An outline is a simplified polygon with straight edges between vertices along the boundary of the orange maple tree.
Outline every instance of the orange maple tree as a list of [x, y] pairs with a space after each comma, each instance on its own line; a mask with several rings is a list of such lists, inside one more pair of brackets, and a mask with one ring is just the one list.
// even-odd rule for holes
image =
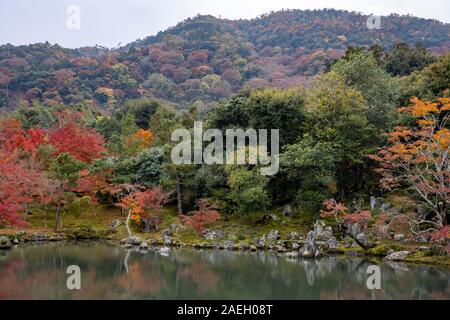
[[[400, 187], [404, 187], [410, 190], [420, 204], [432, 213], [427, 215], [410, 214], [401, 218], [409, 224], [413, 233], [418, 233], [426, 231], [436, 231], [447, 225], [450, 211], [450, 132], [448, 128], [450, 115], [450, 98], [440, 98], [433, 102], [422, 101], [416, 98], [412, 98], [410, 107], [399, 108], [399, 112], [404, 112], [411, 116], [415, 119], [415, 126], [397, 126], [394, 131], [390, 133], [388, 139], [389, 145], [383, 148], [376, 154], [369, 156], [380, 164], [377, 170], [381, 175], [380, 185], [386, 190], [392, 190]], [[421, 230], [424, 225], [428, 226], [426, 230]]]
[[151, 130], [138, 129], [135, 133], [126, 138], [125, 143], [125, 147], [134, 155], [138, 153], [140, 151], [150, 146], [154, 138], [154, 134]]
[[142, 218], [149, 218], [149, 211], [150, 211], [152, 220], [154, 221], [156, 226], [161, 222], [161, 211], [164, 205], [167, 201], [169, 195], [163, 191], [162, 187], [157, 187], [143, 191], [139, 191], [132, 193], [130, 188], [129, 194], [121, 199], [119, 206], [129, 211], [126, 221], [126, 229], [130, 238], [132, 235], [129, 224], [131, 220], [135, 221], [136, 223], [140, 223]]

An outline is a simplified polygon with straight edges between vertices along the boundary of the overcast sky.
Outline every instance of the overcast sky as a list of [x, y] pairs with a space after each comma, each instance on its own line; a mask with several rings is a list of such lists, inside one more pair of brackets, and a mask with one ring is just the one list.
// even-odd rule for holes
[[[175, 0], [0, 0], [0, 44], [11, 43], [17, 45], [48, 41], [52, 43], [57, 43], [65, 47], [74, 47], [98, 45], [114, 47], [120, 43], [123, 45], [139, 38], [143, 38], [174, 25], [184, 19], [199, 14], [211, 14], [218, 17], [232, 19], [257, 17], [261, 14], [286, 8], [291, 9], [310, 9], [331, 8], [362, 12], [366, 14], [387, 15], [391, 13], [410, 14], [420, 17], [437, 19], [444, 22], [450, 23], [450, 0], [429, 0], [425, 1], [409, 0], [329, 0]], [[71, 5], [76, 5], [80, 10], [80, 22], [78, 30], [77, 11], [66, 12]]]

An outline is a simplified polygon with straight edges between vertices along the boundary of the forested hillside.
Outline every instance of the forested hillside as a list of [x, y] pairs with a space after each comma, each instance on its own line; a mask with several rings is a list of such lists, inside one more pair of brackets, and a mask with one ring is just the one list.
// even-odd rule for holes
[[23, 46], [0, 45], [0, 111], [7, 111], [36, 102], [51, 106], [61, 104], [99, 106], [103, 109], [111, 111], [130, 99], [145, 98], [154, 98], [166, 101], [179, 109], [186, 109], [193, 105], [201, 109], [242, 90], [269, 87], [284, 89], [298, 85], [310, 85], [313, 76], [328, 68], [334, 60], [343, 56], [348, 47], [370, 47], [380, 66], [393, 75], [409, 75], [412, 71], [421, 69], [434, 60], [424, 49], [429, 48], [432, 55], [447, 52], [450, 46], [450, 25], [438, 21], [395, 15], [381, 18], [381, 29], [368, 29], [366, 25], [367, 15], [334, 10], [320, 10], [310, 11], [290, 10], [267, 14], [252, 20], [226, 20], [208, 16], [199, 16], [186, 20], [163, 32], [116, 49], [97, 47], [66, 49], [46, 43]]
[[[98, 239], [99, 235], [120, 240], [127, 248], [144, 243], [141, 238], [159, 244], [230, 249], [291, 251], [291, 257], [320, 257], [323, 253], [352, 252], [358, 247], [358, 255], [383, 256], [400, 253], [413, 261], [449, 264], [450, 212], [450, 53], [446, 53], [450, 27], [435, 21], [395, 16], [381, 18], [381, 30], [368, 30], [365, 25], [366, 17], [345, 11], [280, 11], [251, 21], [231, 21], [202, 16], [187, 20], [168, 30], [118, 49], [86, 48], [71, 50], [47, 44], [16, 47], [5, 45], [0, 48], [0, 99], [3, 112], [0, 116], [0, 230], [18, 241], [28, 241], [29, 236], [14, 231], [21, 227], [32, 233], [43, 229], [51, 239]], [[219, 161], [209, 162], [211, 149], [206, 135], [207, 129], [215, 129], [214, 142], [230, 129], [279, 129], [270, 140], [270, 156], [278, 167], [274, 175], [261, 175], [265, 163], [229, 163], [230, 155], [218, 142], [213, 154]], [[183, 128], [185, 137], [194, 133], [193, 151], [189, 141], [176, 142], [174, 136]], [[187, 160], [194, 154], [195, 163], [174, 160], [181, 144]], [[236, 146], [238, 151], [251, 151], [257, 148], [249, 141]], [[316, 246], [316, 237], [327, 229], [326, 246]], [[10, 238], [3, 236], [3, 246], [11, 247]], [[205, 135], [196, 131], [200, 120]], [[258, 137], [260, 153], [265, 146]], [[306, 240], [300, 247], [300, 233]]]

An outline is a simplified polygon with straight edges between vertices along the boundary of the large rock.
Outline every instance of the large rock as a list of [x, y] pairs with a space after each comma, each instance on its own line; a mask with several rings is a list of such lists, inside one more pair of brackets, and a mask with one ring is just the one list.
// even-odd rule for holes
[[[37, 242], [46, 241], [48, 239], [47, 235], [46, 235], [42, 233], [33, 233], [31, 239], [33, 241]], [[76, 230], [73, 232], [76, 233]]]
[[355, 238], [362, 244], [364, 248], [369, 248], [373, 246], [373, 244], [371, 240], [369, 238], [364, 232], [361, 232], [357, 234]]
[[288, 204], [289, 205], [285, 205], [283, 209], [283, 215], [289, 217], [293, 216], [294, 210], [293, 212], [292, 206]]
[[269, 242], [274, 242], [280, 239], [280, 235], [278, 230], [271, 230], [267, 235], [267, 237], [266, 237]]
[[[219, 231], [210, 230], [206, 229], [203, 233], [203, 237], [207, 240], [214, 240], [223, 239], [225, 236], [223, 232]], [[237, 237], [236, 238], [237, 240]]]
[[314, 231], [316, 236], [316, 240], [321, 241], [327, 241], [333, 238], [332, 228], [329, 226], [325, 226], [323, 222], [321, 221], [317, 221], [314, 226]]
[[316, 235], [314, 231], [315, 230], [313, 230], [308, 233], [305, 244], [303, 246], [300, 250], [300, 255], [305, 258], [311, 258], [315, 256], [316, 255], [316, 251], [318, 251], [318, 248], [316, 244]]
[[385, 257], [384, 260], [389, 261], [404, 261], [409, 253], [409, 251], [396, 251], [398, 252], [394, 252]]
[[170, 229], [171, 229], [173, 234], [176, 233], [178, 233], [186, 231], [188, 228], [188, 227], [182, 224], [177, 223], [173, 223], [170, 225]]
[[146, 250], [150, 247], [149, 246], [147, 242], [142, 242], [139, 246], [140, 249], [142, 250]]
[[338, 245], [338, 241], [337, 240], [334, 236], [327, 241], [327, 246], [329, 250], [333, 250], [337, 249]]
[[279, 219], [279, 217], [277, 215], [273, 214], [265, 214], [262, 218], [262, 223], [266, 224], [271, 222], [274, 221], [278, 221]]
[[298, 233], [296, 232], [291, 232], [288, 239], [292, 241], [299, 240], [300, 238]]
[[164, 236], [164, 245], [167, 246], [167, 247], [172, 245], [172, 237], [165, 235]]
[[119, 219], [115, 219], [111, 222], [110, 227], [114, 229], [118, 228], [121, 224], [122, 223]]
[[137, 246], [141, 244], [142, 243], [142, 239], [140, 237], [136, 237], [132, 236], [132, 237], [122, 239], [120, 242], [122, 244], [135, 245]]
[[422, 235], [419, 235], [415, 237], [414, 240], [415, 242], [425, 244], [423, 243], [428, 243], [428, 242], [427, 238]]
[[225, 240], [223, 243], [223, 248], [227, 250], [232, 250], [234, 247], [234, 242], [230, 240]]
[[273, 214], [270, 215], [271, 220], [276, 221], [280, 220], [279, 219], [277, 215]]
[[217, 238], [217, 233], [214, 231], [204, 230], [207, 231], [203, 233], [204, 238], [207, 240], [216, 240]]
[[65, 237], [63, 235], [59, 234], [51, 234], [53, 235], [49, 236], [48, 241], [53, 242], [61, 241], [65, 240]]
[[331, 226], [326, 226], [324, 222], [319, 220], [314, 223], [314, 228], [308, 234], [306, 240], [304, 244], [300, 249], [300, 256], [308, 258], [318, 258], [322, 256], [321, 250], [336, 249], [338, 245], [338, 241], [334, 236], [332, 231], [333, 231]]
[[10, 249], [12, 248], [12, 244], [10, 240], [8, 240], [10, 239], [4, 236], [1, 236], [0, 239], [0, 249]]
[[362, 231], [360, 225], [356, 223], [352, 223], [348, 228], [348, 232], [354, 237], [363, 232]]
[[397, 241], [401, 241], [405, 238], [404, 234], [395, 234], [393, 238], [395, 238], [393, 239]]
[[256, 246], [261, 249], [263, 249], [265, 247], [266, 243], [266, 237], [267, 236], [263, 235], [260, 237], [255, 239]]
[[132, 237], [128, 238], [130, 244], [135, 245], [140, 245], [142, 243], [142, 239], [139, 237]]

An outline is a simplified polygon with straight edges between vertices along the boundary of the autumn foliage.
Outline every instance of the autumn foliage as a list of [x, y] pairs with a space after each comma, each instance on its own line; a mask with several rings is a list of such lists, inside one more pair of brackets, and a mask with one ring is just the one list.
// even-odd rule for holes
[[157, 227], [161, 222], [161, 211], [164, 205], [167, 201], [169, 195], [163, 191], [162, 187], [156, 187], [151, 189], [132, 193], [121, 199], [119, 206], [128, 211], [127, 226], [128, 231], [131, 237], [131, 233], [128, 224], [130, 219], [139, 224], [143, 218], [151, 219]]
[[308, 83], [310, 77], [320, 73], [330, 61], [342, 57], [349, 45], [368, 47], [376, 43], [388, 48], [407, 39], [409, 43], [423, 42], [425, 46], [443, 52], [448, 45], [448, 26], [431, 21], [422, 21], [414, 17], [392, 15], [386, 18], [386, 30], [377, 30], [377, 36], [368, 35], [364, 16], [358, 14], [326, 9], [328, 10], [285, 10], [268, 14], [252, 20], [234, 20], [220, 19], [209, 16], [200, 16], [186, 20], [176, 26], [158, 34], [129, 44], [125, 48], [110, 49], [98, 47], [90, 47], [72, 50], [46, 43], [39, 43], [26, 46], [0, 45], [0, 108], [7, 106], [13, 107], [38, 100], [46, 105], [73, 104], [83, 101], [103, 108], [121, 106], [126, 100], [149, 96], [164, 99], [178, 107], [187, 107], [197, 101], [208, 104], [248, 88], [274, 87], [286, 88]]
[[83, 127], [71, 121], [58, 128], [50, 129], [49, 136], [49, 141], [56, 149], [58, 153], [68, 152], [74, 156], [77, 160], [88, 163], [92, 162], [92, 161], [101, 157], [102, 153], [106, 152], [106, 148], [104, 146], [104, 138], [93, 129]]
[[[81, 170], [78, 174], [79, 184], [69, 186], [66, 179], [62, 180], [50, 172], [50, 163], [61, 154], [68, 153], [81, 163], [87, 164], [101, 157], [105, 150], [103, 137], [92, 129], [81, 126], [75, 121], [81, 116], [71, 112], [60, 115], [60, 123], [55, 123], [51, 129], [33, 128], [23, 129], [20, 120], [10, 118], [0, 119], [0, 225], [24, 225], [29, 206], [33, 204], [44, 206], [53, 203], [59, 208], [64, 196], [64, 191], [73, 191], [91, 195], [105, 183], [104, 179], [90, 174], [89, 170]], [[41, 151], [41, 147], [51, 150], [50, 158], [46, 157]]]
[[135, 155], [136, 154], [144, 149], [148, 148], [151, 144], [154, 138], [154, 134], [151, 130], [138, 129], [138, 131], [126, 138], [126, 139], [124, 143], [126, 149], [131, 151], [130, 153]]
[[353, 213], [349, 213], [349, 209], [342, 203], [338, 202], [334, 199], [327, 199], [323, 204], [326, 209], [320, 211], [321, 218], [333, 217], [335, 220], [337, 222], [350, 225], [355, 223], [362, 227], [366, 227], [368, 222], [371, 218], [371, 212], [365, 210]]
[[400, 108], [399, 111], [407, 114], [415, 119], [415, 125], [410, 127], [402, 126], [396, 127], [394, 132], [390, 133], [388, 139], [389, 145], [381, 149], [376, 155], [370, 157], [379, 163], [378, 173], [382, 176], [380, 183], [385, 190], [392, 190], [399, 187], [404, 187], [411, 191], [418, 203], [432, 213], [430, 218], [415, 216], [412, 222], [419, 224], [429, 223], [433, 224], [435, 229], [440, 229], [448, 223], [447, 219], [450, 209], [450, 131], [447, 126], [450, 116], [450, 98], [440, 98], [433, 102], [422, 101], [413, 97], [411, 106]]
[[220, 219], [220, 215], [218, 211], [217, 212], [217, 207], [213, 204], [208, 203], [207, 199], [199, 199], [199, 207], [197, 211], [195, 211], [191, 216], [184, 215], [180, 216], [184, 224], [191, 226], [195, 230], [198, 235], [201, 235], [205, 227], [215, 222]]
[[448, 225], [444, 227], [443, 227], [439, 230], [432, 233], [431, 234], [430, 240], [433, 242], [437, 242], [443, 240], [445, 241], [446, 240], [450, 239], [450, 226]]

